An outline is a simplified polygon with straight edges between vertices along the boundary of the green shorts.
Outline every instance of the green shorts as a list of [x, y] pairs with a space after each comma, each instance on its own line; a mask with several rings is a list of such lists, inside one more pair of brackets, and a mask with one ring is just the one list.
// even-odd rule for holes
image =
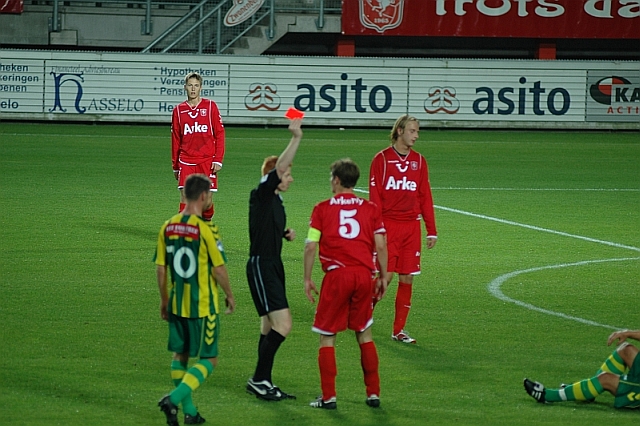
[[214, 314], [206, 317], [198, 318], [183, 318], [170, 313], [168, 321], [169, 327], [168, 351], [179, 353], [188, 353], [189, 357], [210, 358], [218, 357], [219, 316]]
[[640, 355], [637, 355], [628, 373], [620, 377], [620, 380], [615, 398], [614, 406], [617, 408], [640, 408]]

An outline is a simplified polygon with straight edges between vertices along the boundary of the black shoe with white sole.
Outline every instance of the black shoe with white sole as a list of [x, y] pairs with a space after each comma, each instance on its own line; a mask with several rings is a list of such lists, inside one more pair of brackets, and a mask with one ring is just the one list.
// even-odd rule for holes
[[524, 380], [524, 387], [526, 392], [533, 398], [540, 403], [545, 403], [545, 386], [538, 382], [534, 382], [526, 378]]

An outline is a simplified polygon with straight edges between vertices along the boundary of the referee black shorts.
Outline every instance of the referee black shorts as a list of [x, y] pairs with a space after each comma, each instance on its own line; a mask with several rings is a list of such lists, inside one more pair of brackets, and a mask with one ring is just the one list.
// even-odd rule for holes
[[286, 297], [284, 267], [280, 258], [267, 258], [260, 256], [251, 256], [248, 261], [246, 270], [249, 286], [254, 303], [259, 316], [263, 316], [271, 312], [289, 308], [288, 302]]

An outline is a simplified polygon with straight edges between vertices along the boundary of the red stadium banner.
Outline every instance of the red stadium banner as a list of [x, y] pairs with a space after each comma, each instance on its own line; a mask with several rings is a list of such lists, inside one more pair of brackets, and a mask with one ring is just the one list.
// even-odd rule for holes
[[0, 13], [15, 13], [19, 14], [23, 12], [23, 0], [0, 0]]
[[346, 35], [438, 36], [544, 38], [548, 39], [571, 38], [594, 39], [640, 39], [640, 0], [343, 0], [342, 5], [342, 32]]

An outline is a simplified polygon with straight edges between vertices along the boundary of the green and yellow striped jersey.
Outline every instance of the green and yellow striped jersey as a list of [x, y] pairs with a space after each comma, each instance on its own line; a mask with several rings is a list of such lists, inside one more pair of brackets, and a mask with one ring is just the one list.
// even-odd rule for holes
[[187, 215], [177, 214], [164, 223], [159, 233], [157, 247], [154, 259], [156, 265], [167, 266], [170, 271], [167, 275], [167, 290], [169, 294], [169, 312], [181, 317], [190, 318], [199, 318], [219, 313], [219, 296], [217, 284], [212, 274], [212, 269], [225, 264], [226, 260], [220, 239], [217, 227], [207, 222], [195, 215]]

